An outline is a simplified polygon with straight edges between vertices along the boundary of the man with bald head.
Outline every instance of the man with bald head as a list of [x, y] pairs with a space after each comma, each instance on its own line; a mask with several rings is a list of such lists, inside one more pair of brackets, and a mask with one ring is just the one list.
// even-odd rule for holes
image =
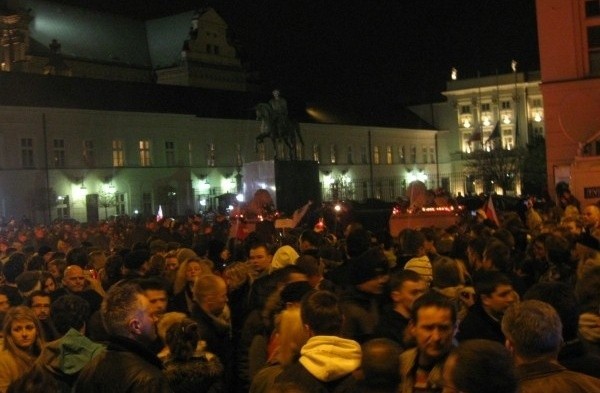
[[224, 382], [227, 387], [232, 387], [233, 369], [233, 349], [228, 305], [227, 286], [225, 282], [220, 276], [210, 274], [198, 277], [195, 282], [193, 289], [194, 306], [192, 311], [191, 318], [197, 322], [199, 329], [199, 334], [206, 343], [206, 349], [219, 357], [225, 369], [224, 376]]
[[600, 240], [600, 208], [596, 205], [589, 205], [584, 208], [582, 212], [582, 216], [586, 230], [589, 234]]
[[87, 301], [90, 306], [91, 313], [98, 311], [102, 302], [104, 292], [99, 281], [86, 274], [86, 273], [79, 265], [69, 265], [64, 269], [62, 284], [63, 282], [63, 287], [55, 291], [51, 295], [53, 301], [63, 295], [70, 294], [78, 296]]

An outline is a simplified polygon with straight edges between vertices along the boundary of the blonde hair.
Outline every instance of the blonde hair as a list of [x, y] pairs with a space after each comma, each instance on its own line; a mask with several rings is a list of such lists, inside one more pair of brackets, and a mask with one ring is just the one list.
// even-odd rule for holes
[[173, 293], [176, 295], [183, 291], [188, 283], [186, 276], [186, 271], [189, 264], [193, 262], [198, 263], [200, 266], [202, 271], [200, 275], [208, 274], [212, 274], [212, 270], [213, 266], [212, 262], [206, 259], [195, 256], [193, 256], [180, 263], [174, 280], [173, 287]]
[[258, 274], [254, 268], [247, 262], [243, 262], [239, 261], [231, 264], [225, 267], [222, 274], [223, 278], [227, 278], [228, 289], [231, 291], [237, 289], [247, 282], [252, 283]]
[[299, 357], [301, 348], [308, 340], [308, 333], [304, 327], [301, 317], [300, 308], [298, 304], [282, 311], [276, 318], [276, 324], [278, 325], [279, 345], [277, 357], [281, 365], [286, 366], [290, 365]]
[[[9, 309], [5, 316], [3, 324], [4, 344], [3, 350], [9, 352], [15, 361], [22, 375], [30, 369], [33, 364], [33, 360], [38, 357], [45, 343], [42, 330], [39, 321], [31, 309], [25, 306], [17, 306]], [[29, 351], [19, 348], [15, 343], [11, 334], [12, 324], [19, 321], [28, 321], [34, 324], [36, 331], [36, 338]]]

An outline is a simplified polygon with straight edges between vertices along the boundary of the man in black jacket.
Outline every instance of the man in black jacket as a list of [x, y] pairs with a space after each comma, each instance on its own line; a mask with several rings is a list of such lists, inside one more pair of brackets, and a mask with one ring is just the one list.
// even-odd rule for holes
[[74, 391], [79, 392], [105, 393], [136, 392], [167, 393], [171, 391], [162, 371], [161, 361], [147, 348], [156, 338], [156, 318], [151, 312], [150, 303], [139, 286], [133, 283], [125, 283], [121, 285], [112, 286], [102, 304], [101, 313], [103, 322], [109, 335], [106, 352], [90, 361], [81, 372]]

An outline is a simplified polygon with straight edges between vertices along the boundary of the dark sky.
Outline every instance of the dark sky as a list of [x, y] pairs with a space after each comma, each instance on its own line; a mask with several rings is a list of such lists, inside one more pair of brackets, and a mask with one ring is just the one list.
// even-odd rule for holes
[[[456, 67], [461, 77], [475, 77], [478, 71], [483, 75], [510, 72], [510, 63], [513, 58], [519, 62], [519, 70], [530, 71], [539, 69], [534, 0], [217, 0], [208, 2], [229, 23], [242, 47], [242, 54], [249, 67], [258, 71], [269, 87], [279, 87], [284, 93], [303, 96], [309, 101], [327, 101], [353, 107], [395, 107], [399, 104], [439, 101], [452, 67]], [[84, 3], [93, 8], [147, 18], [196, 8], [202, 1], [180, 0], [60, 0], [80, 5]]]

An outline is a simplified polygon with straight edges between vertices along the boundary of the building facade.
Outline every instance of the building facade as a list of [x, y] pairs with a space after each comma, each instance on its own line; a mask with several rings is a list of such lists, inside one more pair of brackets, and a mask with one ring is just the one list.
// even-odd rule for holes
[[552, 191], [556, 183], [563, 181], [570, 183], [573, 194], [584, 204], [595, 203], [600, 199], [600, 7], [599, 1], [583, 0], [536, 0], [536, 6], [541, 66], [541, 90], [544, 96], [544, 111], [546, 116], [548, 186]]

